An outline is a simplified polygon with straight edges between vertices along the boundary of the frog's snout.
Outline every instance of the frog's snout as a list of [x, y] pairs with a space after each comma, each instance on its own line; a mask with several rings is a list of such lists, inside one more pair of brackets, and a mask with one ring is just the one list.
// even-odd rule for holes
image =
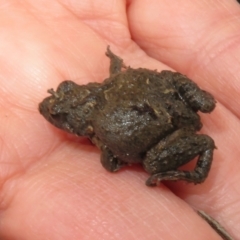
[[49, 119], [49, 118], [48, 114], [49, 116], [51, 111], [49, 108], [50, 104], [49, 106], [49, 98], [45, 98], [39, 105], [38, 110], [39, 108], [39, 111], [41, 114], [42, 115], [47, 119]]

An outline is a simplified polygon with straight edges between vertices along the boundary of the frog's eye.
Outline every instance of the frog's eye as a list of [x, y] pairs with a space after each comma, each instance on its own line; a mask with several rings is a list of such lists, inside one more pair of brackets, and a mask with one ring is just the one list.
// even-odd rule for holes
[[51, 106], [49, 106], [49, 113], [52, 115], [56, 115], [60, 113], [61, 111], [60, 107], [58, 106], [60, 105], [55, 104]]
[[63, 104], [59, 103], [59, 101], [54, 101], [54, 99], [50, 99], [50, 101], [49, 101], [47, 106], [49, 114], [54, 115], [62, 114], [66, 114], [69, 113], [69, 108], [68, 104], [67, 106]]
[[65, 81], [64, 81], [61, 83], [59, 85], [57, 89], [58, 94], [59, 92], [66, 93], [75, 89], [78, 85], [73, 82], [74, 81], [67, 80]]

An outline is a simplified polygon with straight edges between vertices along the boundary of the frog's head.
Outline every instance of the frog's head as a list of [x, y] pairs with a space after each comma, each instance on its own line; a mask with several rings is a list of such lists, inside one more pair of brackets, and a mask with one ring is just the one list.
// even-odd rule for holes
[[92, 91], [93, 88], [91, 84], [80, 86], [71, 81], [63, 81], [58, 87], [56, 91], [52, 89], [48, 90], [51, 95], [43, 100], [39, 105], [39, 111], [45, 118], [47, 120], [55, 126], [68, 132], [81, 136], [87, 136], [91, 135], [92, 128], [91, 125], [91, 121], [92, 113], [96, 104], [97, 104], [96, 97]]

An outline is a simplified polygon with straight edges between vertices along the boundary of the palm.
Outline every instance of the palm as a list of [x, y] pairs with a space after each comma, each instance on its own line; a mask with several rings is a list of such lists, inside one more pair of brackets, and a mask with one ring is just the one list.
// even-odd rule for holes
[[[238, 119], [240, 115], [238, 106], [239, 86], [237, 71], [238, 61], [235, 56], [239, 55], [238, 36], [233, 34], [239, 31], [239, 23], [232, 17], [240, 15], [237, 3], [225, 0], [225, 8], [220, 4], [216, 8], [216, 1], [204, 2], [185, 0], [179, 6], [159, 0], [151, 1], [129, 1], [128, 5], [121, 1], [71, 1], [72, 5], [68, 5], [64, 2], [30, 1], [23, 3], [1, 4], [1, 43], [0, 65], [1, 69], [1, 110], [2, 114], [0, 130], [1, 136], [1, 180], [0, 205], [2, 209], [0, 235], [4, 239], [160, 239], [205, 239], [218, 239], [216, 234], [194, 213], [189, 205], [204, 210], [219, 220], [235, 236], [239, 235], [237, 212], [240, 210], [239, 199], [239, 153], [237, 144], [240, 140], [236, 130], [240, 125]], [[143, 184], [148, 175], [142, 170], [127, 169], [116, 174], [110, 174], [101, 167], [99, 160], [99, 150], [82, 140], [68, 135], [52, 127], [40, 115], [37, 110], [38, 103], [46, 96], [46, 89], [57, 86], [60, 81], [70, 78], [79, 83], [86, 83], [90, 81], [101, 81], [108, 76], [109, 61], [103, 54], [108, 44], [132, 67], [146, 67], [159, 70], [171, 68], [186, 74], [204, 88], [212, 92], [219, 102], [213, 114], [203, 117], [204, 127], [203, 131], [215, 139], [218, 149], [215, 153], [213, 166], [208, 179], [204, 184], [196, 186], [180, 182], [167, 185], [175, 194], [162, 185], [157, 188], [148, 188]]]

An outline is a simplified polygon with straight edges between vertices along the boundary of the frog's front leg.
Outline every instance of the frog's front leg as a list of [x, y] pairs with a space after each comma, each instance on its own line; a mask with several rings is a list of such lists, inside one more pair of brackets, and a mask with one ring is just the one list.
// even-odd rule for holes
[[106, 56], [110, 58], [110, 66], [109, 73], [110, 71], [110, 76], [117, 73], [120, 73], [122, 68], [126, 68], [127, 67], [123, 64], [123, 60], [112, 52], [110, 49], [110, 46], [108, 46], [107, 49]]
[[119, 171], [118, 170], [127, 164], [121, 160], [113, 154], [111, 150], [107, 147], [106, 146], [102, 146], [101, 149], [102, 150], [101, 157], [101, 162], [102, 166], [108, 171], [113, 172]]
[[[143, 165], [147, 172], [153, 175], [147, 180], [146, 184], [149, 186], [153, 186], [162, 180], [184, 180], [188, 182], [192, 182], [196, 184], [204, 181], [208, 174], [210, 169], [213, 157], [213, 151], [215, 147], [214, 141], [210, 137], [206, 135], [201, 135], [187, 129], [181, 129], [176, 131], [159, 142], [158, 144], [148, 151], [143, 162]], [[196, 157], [199, 155], [195, 169], [192, 171], [187, 171], [177, 170], [177, 168], [185, 164]]]

